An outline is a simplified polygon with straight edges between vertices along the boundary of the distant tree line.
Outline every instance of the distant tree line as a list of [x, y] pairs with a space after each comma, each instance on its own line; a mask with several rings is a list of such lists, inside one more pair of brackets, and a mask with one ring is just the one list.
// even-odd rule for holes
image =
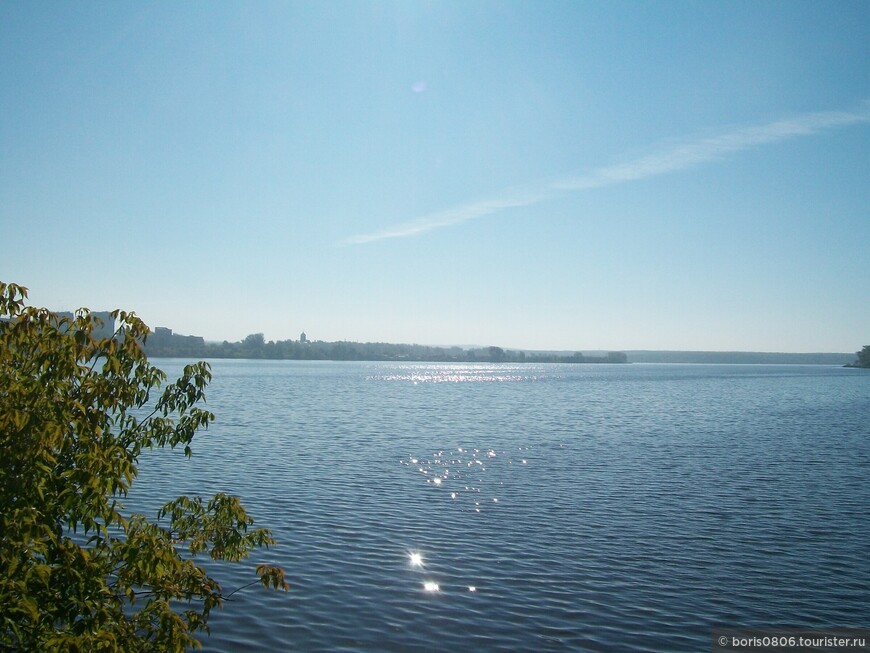
[[861, 351], [856, 352], [857, 359], [852, 363], [845, 366], [847, 367], [870, 368], [870, 345], [865, 345]]
[[365, 361], [454, 362], [609, 363], [628, 363], [626, 353], [612, 352], [599, 356], [585, 355], [579, 352], [566, 355], [562, 353], [513, 351], [495, 346], [465, 349], [458, 347], [437, 347], [413, 344], [367, 343], [344, 341], [331, 342], [303, 340], [266, 341], [262, 333], [250, 334], [241, 341], [216, 343], [206, 342], [200, 337], [179, 335], [166, 328], [157, 328], [146, 341], [146, 355], [153, 357], [233, 358], [240, 359]]

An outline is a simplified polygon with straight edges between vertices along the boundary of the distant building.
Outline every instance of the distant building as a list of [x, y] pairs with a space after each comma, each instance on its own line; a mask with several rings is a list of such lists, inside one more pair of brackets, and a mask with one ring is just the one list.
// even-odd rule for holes
[[302, 332], [299, 339], [300, 343], [304, 344], [307, 342], [307, 338], [305, 332]]
[[205, 347], [204, 338], [199, 336], [187, 336], [175, 334], [172, 329], [164, 327], [156, 327], [150, 334], [146, 343], [146, 350], [149, 356], [175, 356], [200, 355]]
[[156, 327], [151, 333], [148, 340], [148, 344], [153, 345], [171, 345], [173, 338], [173, 333], [172, 329], [164, 327]]
[[[91, 335], [96, 339], [111, 338], [115, 332], [115, 321], [110, 312], [106, 311], [99, 312], [93, 310], [90, 314], [93, 325], [93, 329]], [[75, 314], [71, 312], [60, 311], [55, 314], [62, 318], [75, 319]]]

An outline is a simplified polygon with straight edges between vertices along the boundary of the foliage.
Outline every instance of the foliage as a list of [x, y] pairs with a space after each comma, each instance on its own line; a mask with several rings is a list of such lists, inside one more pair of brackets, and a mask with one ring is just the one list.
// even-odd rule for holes
[[856, 352], [857, 357], [857, 361], [853, 365], [856, 367], [870, 368], [870, 345], [865, 345], [861, 351]]
[[[195, 635], [208, 629], [209, 612], [229, 597], [191, 556], [208, 553], [212, 559], [238, 561], [256, 548], [273, 544], [269, 530], [248, 528], [253, 524], [237, 497], [219, 494], [208, 501], [183, 496], [165, 505], [153, 523], [140, 514], [126, 515], [121, 502], [137, 476], [137, 460], [144, 448], [183, 446], [188, 457], [193, 436], [215, 417], [197, 406], [212, 375], [206, 362], [185, 367], [182, 376], [159, 393], [165, 374], [147, 362], [142, 346], [149, 329], [133, 314], [115, 310], [111, 315], [119, 326], [112, 338], [93, 338], [99, 321], [83, 308], [70, 318], [25, 305], [27, 288], [0, 282], [0, 650], [57, 651], [182, 651], [199, 644]], [[256, 568], [263, 586], [287, 589], [282, 569], [262, 564]]]

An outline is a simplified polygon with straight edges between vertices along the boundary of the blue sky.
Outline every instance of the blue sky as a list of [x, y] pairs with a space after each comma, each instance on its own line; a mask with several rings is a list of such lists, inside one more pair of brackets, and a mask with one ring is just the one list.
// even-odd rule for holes
[[0, 279], [29, 286], [33, 303], [57, 308], [133, 309], [150, 324], [219, 341], [262, 331], [268, 339], [296, 338], [303, 329], [313, 339], [490, 345], [534, 349], [662, 349], [854, 351], [870, 341], [870, 2], [206, 2], [164, 3], [6, 1], [0, 9]]

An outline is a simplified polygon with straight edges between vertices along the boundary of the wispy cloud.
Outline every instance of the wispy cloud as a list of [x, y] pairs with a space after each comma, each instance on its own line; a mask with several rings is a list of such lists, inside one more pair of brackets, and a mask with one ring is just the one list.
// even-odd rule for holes
[[508, 209], [537, 204], [565, 193], [551, 188], [541, 188], [536, 190], [521, 192], [506, 192], [503, 197], [473, 202], [442, 211], [430, 214], [371, 233], [352, 236], [344, 240], [341, 244], [362, 244], [390, 238], [402, 238], [414, 236], [436, 229], [458, 224]]
[[759, 146], [777, 143], [801, 136], [809, 136], [825, 130], [870, 122], [870, 101], [865, 101], [858, 110], [810, 113], [762, 125], [740, 129], [715, 136], [677, 145], [621, 164], [601, 167], [583, 174], [555, 181], [522, 191], [508, 190], [501, 197], [473, 202], [423, 216], [374, 232], [352, 236], [342, 241], [342, 245], [363, 244], [387, 239], [412, 237], [440, 228], [456, 225], [509, 209], [533, 205], [583, 190], [597, 188], [649, 178], [690, 168]]

